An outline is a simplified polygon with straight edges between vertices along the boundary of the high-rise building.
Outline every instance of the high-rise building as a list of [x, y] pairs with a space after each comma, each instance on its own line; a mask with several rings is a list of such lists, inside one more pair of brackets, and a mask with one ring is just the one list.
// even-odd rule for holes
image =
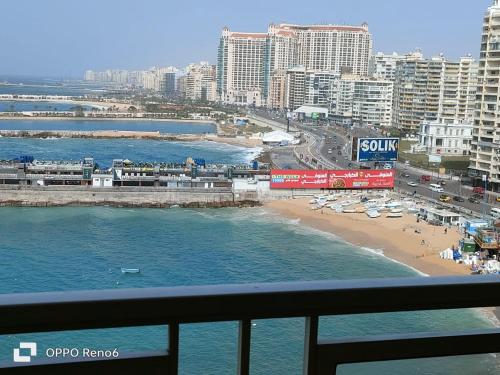
[[498, 131], [500, 124], [499, 110], [500, 88], [500, 0], [495, 0], [484, 15], [481, 43], [476, 106], [469, 171], [471, 176], [481, 179], [486, 174], [491, 187], [495, 191], [500, 191], [500, 135]]
[[180, 93], [182, 97], [195, 101], [216, 101], [216, 67], [206, 62], [201, 62], [198, 64], [191, 64], [186, 67], [186, 73], [183, 79], [183, 84], [182, 88], [184, 90]]
[[219, 45], [217, 71], [217, 90], [221, 101], [232, 104], [262, 106], [265, 71], [264, 67], [267, 55], [268, 35], [265, 33], [249, 33], [231, 32], [228, 28], [224, 28]]
[[[219, 45], [217, 69], [217, 94], [220, 100], [228, 103], [241, 104], [265, 105], [274, 106], [279, 93], [278, 88], [283, 86], [285, 70], [301, 66], [307, 70], [326, 71], [337, 73], [346, 72], [367, 75], [372, 46], [372, 38], [367, 25], [358, 26], [310, 25], [305, 26], [288, 24], [275, 25], [271, 24], [267, 33], [248, 33], [232, 32], [224, 27]], [[279, 101], [284, 101], [282, 96]]]
[[380, 79], [394, 81], [395, 79], [395, 75], [398, 62], [406, 60], [409, 56], [418, 57], [422, 58], [422, 55], [420, 51], [417, 51], [412, 54], [405, 55], [401, 55], [395, 52], [391, 54], [385, 54], [380, 52], [372, 56], [370, 60], [369, 69], [368, 75], [375, 78]]
[[169, 72], [163, 73], [163, 76], [161, 84], [160, 91], [165, 95], [170, 97], [175, 95], [176, 91], [176, 72], [171, 71], [173, 72]]
[[477, 82], [477, 64], [470, 56], [462, 58], [457, 62], [448, 61], [443, 56], [435, 57], [431, 59], [424, 59], [418, 54], [407, 55], [404, 61], [398, 61], [396, 70], [394, 85], [393, 125], [407, 132], [416, 132], [423, 121], [437, 121], [454, 122], [473, 121], [476, 88]]
[[339, 81], [338, 88], [334, 94], [331, 109], [332, 115], [338, 122], [354, 124], [362, 126], [381, 126], [386, 127], [391, 126], [393, 94], [393, 82], [369, 77], [362, 77], [354, 75], [343, 75]]
[[284, 107], [292, 112], [303, 105], [307, 105], [323, 107], [330, 107], [337, 89], [338, 82], [341, 75], [335, 72], [327, 71], [308, 70], [303, 67], [289, 69], [286, 74]]

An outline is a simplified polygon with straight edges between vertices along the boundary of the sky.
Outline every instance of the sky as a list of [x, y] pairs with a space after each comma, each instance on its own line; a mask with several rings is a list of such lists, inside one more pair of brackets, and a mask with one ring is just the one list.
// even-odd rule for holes
[[182, 67], [190, 63], [202, 61], [216, 62], [218, 39], [224, 25], [235, 31], [265, 32], [269, 24], [284, 22], [304, 24], [325, 23], [358, 25], [366, 21], [373, 35], [374, 51], [406, 53], [420, 47], [426, 57], [443, 53], [452, 60], [469, 53], [476, 57], [479, 53], [482, 19], [485, 11], [492, 1], [486, 0], [298, 0], [186, 0], [173, 2], [168, 0], [5, 0], [1, 3], [0, 42], [0, 76], [11, 75], [68, 78], [82, 78], [84, 70], [127, 69], [146, 69], [152, 66], [172, 66]]

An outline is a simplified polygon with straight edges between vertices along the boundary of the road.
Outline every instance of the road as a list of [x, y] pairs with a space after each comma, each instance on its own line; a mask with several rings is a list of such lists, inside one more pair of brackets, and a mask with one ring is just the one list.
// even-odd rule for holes
[[[362, 128], [355, 128], [350, 131], [336, 125], [324, 126], [312, 126], [293, 122], [292, 127], [303, 131], [308, 141], [307, 149], [318, 162], [317, 167], [339, 169], [356, 169], [360, 166], [351, 160], [351, 137], [365, 137], [369, 136], [380, 137], [381, 135], [373, 130]], [[419, 179], [423, 175], [432, 175], [429, 172], [396, 162], [396, 188], [409, 193], [414, 193], [429, 199], [438, 200], [442, 193], [433, 192], [429, 188], [429, 183], [437, 183], [440, 178], [434, 174], [429, 182], [422, 184]], [[449, 201], [449, 207], [459, 207], [467, 211], [472, 211], [478, 214], [490, 214], [492, 205], [500, 208], [500, 204], [496, 202], [496, 196], [492, 194], [486, 194], [487, 203], [483, 200], [479, 203], [472, 203], [467, 200], [472, 194], [472, 188], [448, 177], [443, 187], [446, 195], [463, 197], [465, 202]], [[289, 161], [293, 158], [293, 151], [290, 147], [279, 153], [280, 161], [277, 165], [284, 167], [290, 166], [292, 168], [298, 167], [299, 163], [294, 164]], [[268, 113], [262, 110], [258, 110], [254, 113], [262, 118], [286, 124], [286, 119]], [[417, 183], [417, 186], [409, 186], [408, 182]], [[287, 152], [290, 157], [284, 157]], [[283, 164], [281, 160], [288, 160]]]

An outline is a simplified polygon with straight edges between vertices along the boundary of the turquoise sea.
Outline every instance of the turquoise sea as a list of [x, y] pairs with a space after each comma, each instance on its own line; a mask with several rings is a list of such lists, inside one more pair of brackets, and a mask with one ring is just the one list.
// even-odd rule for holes
[[208, 163], [249, 164], [260, 152], [260, 148], [249, 149], [241, 147], [206, 141], [188, 142], [174, 142], [155, 140], [118, 139], [87, 139], [65, 138], [36, 139], [32, 138], [10, 138], [2, 137], [0, 141], [0, 160], [10, 160], [23, 155], [31, 155], [40, 160], [80, 160], [84, 157], [93, 157], [100, 166], [111, 166], [113, 159], [128, 159], [134, 161], [150, 162], [154, 161], [161, 162], [183, 162], [189, 157], [205, 159]]
[[0, 130], [62, 130], [85, 131], [110, 130], [137, 131], [158, 131], [161, 133], [186, 134], [194, 134], [215, 133], [216, 129], [215, 125], [211, 123], [187, 122], [163, 121], [133, 120], [68, 120], [64, 119], [58, 120], [47, 120], [0, 120]]
[[[195, 210], [181, 209], [120, 209], [101, 207], [97, 208], [0, 208], [0, 293], [156, 287], [212, 284], [417, 276], [416, 272], [375, 253], [346, 244], [334, 236], [303, 227], [300, 222], [280, 218], [262, 208], [246, 209]], [[322, 318], [320, 326], [321, 338], [331, 337], [417, 331], [440, 331], [482, 327], [489, 324], [480, 314], [470, 311], [449, 311]], [[8, 336], [0, 337], [0, 358], [7, 361], [11, 359], [12, 349], [20, 340], [37, 341], [42, 359], [47, 347], [90, 347], [100, 349], [117, 349], [121, 352], [165, 348], [166, 327], [137, 328]], [[230, 323], [185, 325], [181, 327], [181, 374], [235, 374], [237, 325]], [[252, 341], [252, 374], [301, 374], [303, 319], [298, 319], [254, 321]], [[491, 355], [473, 357], [343, 366], [341, 374], [496, 374], [500, 369]], [[139, 267], [142, 274], [122, 275], [119, 267]]]

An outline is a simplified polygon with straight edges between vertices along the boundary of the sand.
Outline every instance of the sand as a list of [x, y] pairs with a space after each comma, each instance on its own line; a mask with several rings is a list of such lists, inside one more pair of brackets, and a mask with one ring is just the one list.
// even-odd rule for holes
[[[270, 202], [266, 206], [291, 219], [300, 219], [303, 224], [321, 230], [333, 233], [350, 243], [359, 246], [382, 250], [386, 256], [412, 267], [429, 276], [466, 275], [471, 273], [465, 266], [457, 264], [451, 261], [442, 260], [439, 256], [439, 252], [458, 244], [460, 237], [457, 229], [451, 228], [445, 235], [443, 227], [430, 226], [424, 222], [416, 223], [416, 216], [408, 215], [394, 219], [382, 217], [375, 219], [371, 219], [365, 214], [353, 214], [337, 213], [327, 208], [316, 211], [311, 210], [308, 203], [311, 198]], [[414, 233], [417, 228], [421, 233]], [[423, 239], [426, 244], [421, 244]]]
[[[327, 232], [333, 233], [349, 243], [359, 246], [383, 251], [385, 256], [409, 266], [428, 276], [470, 275], [470, 271], [467, 267], [448, 260], [444, 260], [439, 257], [439, 252], [457, 244], [461, 237], [457, 229], [449, 229], [445, 235], [443, 227], [431, 226], [421, 221], [417, 224], [415, 215], [405, 215], [401, 218], [385, 218], [384, 215], [376, 219], [371, 219], [365, 214], [352, 214], [338, 213], [328, 208], [316, 211], [311, 210], [309, 203], [310, 198], [281, 201], [274, 201], [266, 204], [265, 206], [290, 219], [299, 219], [304, 225]], [[500, 308], [482, 308], [478, 310], [496, 327], [500, 327]], [[420, 230], [420, 234], [415, 233], [415, 229]], [[425, 245], [422, 245], [421, 241], [425, 239]]]

